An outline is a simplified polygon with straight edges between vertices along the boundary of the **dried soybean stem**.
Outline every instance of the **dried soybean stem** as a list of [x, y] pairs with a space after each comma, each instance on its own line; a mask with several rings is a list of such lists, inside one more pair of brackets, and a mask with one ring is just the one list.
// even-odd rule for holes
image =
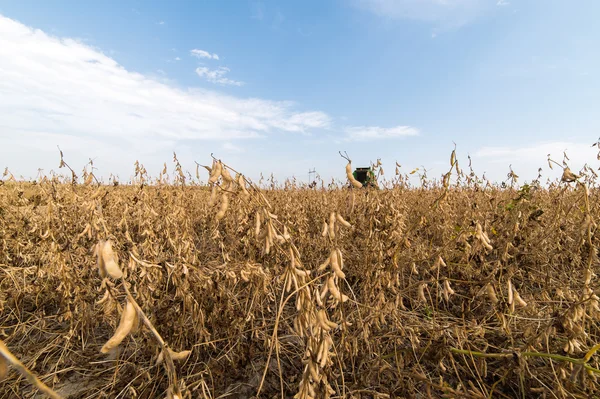
[[600, 370], [593, 367], [586, 363], [586, 359], [578, 359], [566, 356], [554, 354], [535, 352], [493, 353], [489, 353], [466, 350], [454, 348], [450, 348], [450, 352], [457, 354], [469, 355], [469, 356], [485, 358], [514, 358], [515, 356], [548, 358], [557, 361], [565, 361], [574, 364], [582, 365], [588, 370], [595, 373], [600, 373]]
[[[313, 283], [319, 280], [323, 277], [328, 275], [330, 273], [325, 273], [320, 275], [300, 286], [296, 289], [290, 292], [286, 298], [284, 299], [285, 288], [281, 297], [279, 307], [275, 321], [273, 333], [271, 339], [271, 343], [267, 357], [267, 359], [259, 387], [255, 396], [259, 397], [265, 380], [273, 350], [277, 336], [277, 331], [283, 310], [288, 301], [296, 294], [301, 290]], [[286, 282], [284, 280], [284, 288]]]
[[127, 286], [126, 282], [123, 282], [123, 286], [126, 292], [128, 298], [136, 309], [139, 317], [150, 331], [160, 346], [164, 357], [164, 366], [167, 372], [174, 395], [181, 397], [178, 385], [176, 371], [169, 347], [142, 310], [133, 297]]
[[45, 394], [49, 397], [53, 399], [62, 399], [62, 397], [37, 378], [25, 365], [10, 352], [2, 340], [0, 340], [0, 356], [3, 356], [6, 360], [9, 363], [24, 377], [33, 385], [39, 390]]

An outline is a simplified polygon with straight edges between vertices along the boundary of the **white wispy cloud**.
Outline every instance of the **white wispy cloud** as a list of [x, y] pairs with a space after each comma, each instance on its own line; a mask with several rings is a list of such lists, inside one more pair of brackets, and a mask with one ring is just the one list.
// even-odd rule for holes
[[507, 6], [511, 4], [508, 1], [504, 0], [498, 0], [496, 4], [498, 6]]
[[195, 71], [198, 76], [207, 80], [212, 83], [226, 85], [242, 86], [244, 83], [240, 81], [236, 81], [228, 78], [225, 75], [229, 73], [230, 69], [226, 67], [220, 67], [216, 69], [210, 69], [206, 67], [198, 67]]
[[430, 22], [440, 26], [442, 29], [449, 28], [455, 28], [467, 24], [485, 12], [493, 8], [496, 0], [354, 0], [355, 5], [374, 14], [387, 19], [410, 19]]
[[407, 126], [399, 126], [387, 128], [375, 126], [351, 126], [345, 128], [346, 140], [353, 141], [363, 141], [400, 138], [410, 136], [419, 136], [419, 130], [413, 127]]
[[252, 19], [256, 19], [260, 21], [264, 20], [265, 10], [265, 6], [263, 2], [259, 1], [256, 1], [251, 3], [252, 14], [251, 17]]
[[303, 132], [329, 126], [331, 118], [321, 111], [299, 112], [293, 103], [252, 98], [248, 99], [196, 88], [182, 88], [154, 77], [130, 71], [97, 49], [73, 39], [55, 37], [0, 15], [0, 152], [0, 161], [35, 176], [38, 167], [56, 166], [56, 145], [73, 152], [69, 154], [74, 162], [83, 165], [89, 157], [98, 157], [97, 165], [104, 163], [103, 170], [109, 172], [122, 172], [121, 162], [128, 172], [134, 159], [158, 157], [157, 164], [168, 157], [171, 150], [189, 147], [195, 140], [228, 141], [236, 139], [263, 137], [281, 132]]
[[165, 23], [165, 22], [161, 20], [162, 21], [157, 22], [158, 25], [164, 25]]
[[192, 49], [189, 54], [197, 58], [211, 59], [215, 60], [219, 60], [219, 56], [217, 54], [208, 52], [204, 50], [198, 49]]
[[174, 61], [175, 59], [175, 61], [179, 61], [182, 59], [179, 57], [175, 57]]
[[281, 11], [277, 11], [273, 19], [272, 28], [274, 29], [278, 29], [281, 27], [285, 20], [285, 16], [284, 15]]
[[239, 154], [244, 152], [243, 148], [234, 144], [230, 142], [225, 142], [222, 146], [223, 151], [227, 153], [234, 154]]

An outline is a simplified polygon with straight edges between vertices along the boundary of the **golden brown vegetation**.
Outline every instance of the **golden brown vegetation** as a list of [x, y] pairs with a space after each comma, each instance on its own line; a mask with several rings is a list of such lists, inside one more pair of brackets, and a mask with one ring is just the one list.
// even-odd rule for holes
[[33, 184], [6, 180], [0, 187], [0, 339], [0, 385], [0, 398], [32, 397], [45, 387], [59, 398], [166, 398], [271, 397], [320, 398], [449, 397], [477, 398], [506, 397], [589, 397], [600, 394], [596, 381], [600, 318], [596, 224], [600, 214], [595, 172], [588, 166], [576, 176], [564, 163], [562, 179], [545, 187], [536, 182], [518, 188], [516, 175], [511, 169], [507, 187], [496, 186], [460, 169], [453, 151], [448, 171], [439, 182], [422, 177], [422, 186], [412, 188], [396, 166], [396, 176], [387, 183], [388, 189], [363, 189], [348, 176], [351, 187], [311, 189], [288, 182], [279, 189], [260, 189], [220, 160], [209, 167], [209, 187], [195, 184], [175, 159], [175, 181], [168, 181], [166, 167], [157, 180], [151, 182], [141, 164], [136, 164], [136, 177], [130, 185], [102, 185], [86, 170], [80, 184], [73, 170], [71, 178], [43, 177]]

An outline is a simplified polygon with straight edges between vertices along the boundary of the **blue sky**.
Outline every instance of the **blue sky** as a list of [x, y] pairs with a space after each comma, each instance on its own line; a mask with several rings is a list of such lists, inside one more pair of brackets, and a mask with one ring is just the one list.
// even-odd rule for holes
[[17, 175], [35, 176], [38, 168], [57, 169], [57, 144], [79, 170], [91, 156], [102, 175], [113, 173], [127, 179], [137, 158], [155, 175], [175, 150], [186, 169], [194, 170], [194, 160], [208, 164], [211, 152], [254, 178], [273, 172], [279, 178], [294, 176], [305, 180], [308, 169], [315, 167], [323, 178], [343, 178], [344, 163], [337, 150], [347, 150], [357, 167], [379, 158], [391, 173], [397, 160], [406, 171], [423, 164], [434, 177], [444, 172], [454, 141], [464, 165], [470, 153], [476, 170], [498, 180], [505, 178], [509, 163], [523, 178], [534, 177], [550, 151], [558, 161], [567, 149], [575, 169], [587, 162], [595, 166], [595, 152], [589, 147], [600, 135], [600, 29], [596, 20], [600, 10], [598, 1], [440, 0], [369, 0], [281, 2], [271, 1], [173, 1], [169, 2], [115, 1], [0, 2], [0, 121], [0, 161]]

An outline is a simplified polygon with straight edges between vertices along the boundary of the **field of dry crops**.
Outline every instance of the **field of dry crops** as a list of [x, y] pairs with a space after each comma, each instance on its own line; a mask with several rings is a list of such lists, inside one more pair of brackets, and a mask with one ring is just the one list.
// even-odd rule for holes
[[600, 308], [596, 224], [600, 214], [595, 172], [587, 167], [576, 176], [565, 165], [562, 179], [549, 184], [518, 185], [514, 173], [501, 188], [460, 169], [453, 154], [448, 174], [438, 181], [423, 178], [420, 186], [409, 186], [409, 174], [397, 173], [382, 190], [353, 187], [302, 187], [288, 181], [279, 187], [258, 187], [220, 162], [212, 164], [208, 186], [197, 184], [176, 165], [171, 181], [163, 173], [152, 181], [138, 163], [132, 184], [100, 185], [87, 171], [79, 181], [49, 176], [32, 183], [14, 182], [7, 173], [0, 187], [0, 398], [37, 398], [41, 391], [54, 398], [351, 398], [587, 398], [600, 394], [597, 382]]

